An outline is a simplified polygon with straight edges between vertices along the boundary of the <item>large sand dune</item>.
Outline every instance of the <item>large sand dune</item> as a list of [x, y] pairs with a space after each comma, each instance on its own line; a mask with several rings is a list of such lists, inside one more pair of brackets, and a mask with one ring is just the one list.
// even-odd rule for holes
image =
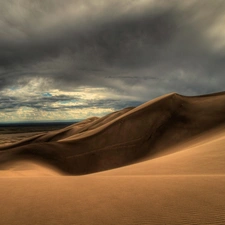
[[2, 147], [0, 152], [1, 160], [14, 160], [20, 157], [38, 157], [55, 165], [61, 169], [71, 174], [86, 174], [114, 168], [119, 167], [142, 160], [147, 159], [164, 152], [169, 147], [188, 140], [192, 137], [222, 125], [225, 123], [225, 94], [223, 93], [198, 97], [185, 97], [173, 93], [148, 102], [138, 107], [125, 109], [108, 115], [102, 118], [91, 118], [79, 123], [57, 131], [48, 132], [18, 143]]
[[[225, 224], [225, 101], [225, 93], [220, 93], [194, 97], [187, 97], [172, 93], [153, 100], [135, 108], [129, 108], [113, 113], [101, 118], [94, 117], [60, 130], [43, 133], [15, 144], [0, 147], [0, 179], [1, 183], [0, 192], [1, 203], [0, 208], [1, 215], [0, 224], [116, 224]], [[83, 174], [85, 176], [70, 176]]]

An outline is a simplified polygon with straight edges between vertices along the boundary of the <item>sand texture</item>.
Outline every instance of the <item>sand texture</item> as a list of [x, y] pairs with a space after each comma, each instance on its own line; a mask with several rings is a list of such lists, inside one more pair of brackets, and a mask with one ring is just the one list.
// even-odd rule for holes
[[101, 118], [93, 117], [60, 130], [41, 133], [16, 143], [0, 146], [0, 197], [1, 201], [0, 208], [1, 215], [0, 224], [53, 224], [57, 225], [66, 224], [91, 224], [95, 225], [122, 224], [225, 224], [225, 93], [218, 93], [204, 96], [186, 97], [173, 93], [155, 99], [135, 108], [127, 108], [110, 114]]

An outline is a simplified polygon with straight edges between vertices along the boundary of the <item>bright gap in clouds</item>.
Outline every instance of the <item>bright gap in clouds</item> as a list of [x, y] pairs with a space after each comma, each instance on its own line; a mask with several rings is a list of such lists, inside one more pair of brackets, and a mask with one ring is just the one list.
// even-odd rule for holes
[[125, 107], [130, 106], [130, 104], [138, 105], [140, 102], [131, 100], [129, 96], [124, 96], [122, 106], [121, 103], [121, 96], [111, 90], [106, 88], [88, 87], [86, 86], [80, 87], [70, 91], [64, 91], [48, 87], [48, 83], [51, 84], [50, 79], [38, 78], [33, 78], [25, 85], [17, 85], [11, 86], [0, 91], [1, 100], [0, 107], [1, 108], [0, 115], [0, 121], [5, 122], [39, 121], [74, 121], [83, 119], [94, 116], [99, 117]]

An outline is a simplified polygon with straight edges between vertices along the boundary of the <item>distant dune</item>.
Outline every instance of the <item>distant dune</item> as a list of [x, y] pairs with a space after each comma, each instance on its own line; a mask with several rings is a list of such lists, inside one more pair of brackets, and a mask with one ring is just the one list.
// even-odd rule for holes
[[[131, 107], [110, 114], [101, 118], [93, 117], [60, 130], [45, 132], [11, 145], [0, 146], [0, 177], [1, 181], [0, 194], [2, 204], [0, 207], [2, 224], [146, 224], [225, 224], [225, 126], [225, 92], [201, 96], [188, 97], [173, 93], [157, 98], [135, 108]], [[72, 175], [86, 175], [84, 176], [70, 176]], [[12, 218], [16, 214], [16, 221]]]

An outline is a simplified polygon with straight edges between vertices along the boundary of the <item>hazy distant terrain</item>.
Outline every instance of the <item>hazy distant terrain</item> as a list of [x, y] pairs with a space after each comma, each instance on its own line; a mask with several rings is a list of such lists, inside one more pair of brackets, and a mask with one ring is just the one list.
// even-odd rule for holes
[[46, 123], [40, 122], [42, 123], [22, 123], [4, 124], [0, 124], [0, 145], [4, 144], [10, 144], [39, 134], [43, 132], [46, 132], [54, 130], [60, 129], [67, 126], [73, 124], [69, 122], [58, 122]]

